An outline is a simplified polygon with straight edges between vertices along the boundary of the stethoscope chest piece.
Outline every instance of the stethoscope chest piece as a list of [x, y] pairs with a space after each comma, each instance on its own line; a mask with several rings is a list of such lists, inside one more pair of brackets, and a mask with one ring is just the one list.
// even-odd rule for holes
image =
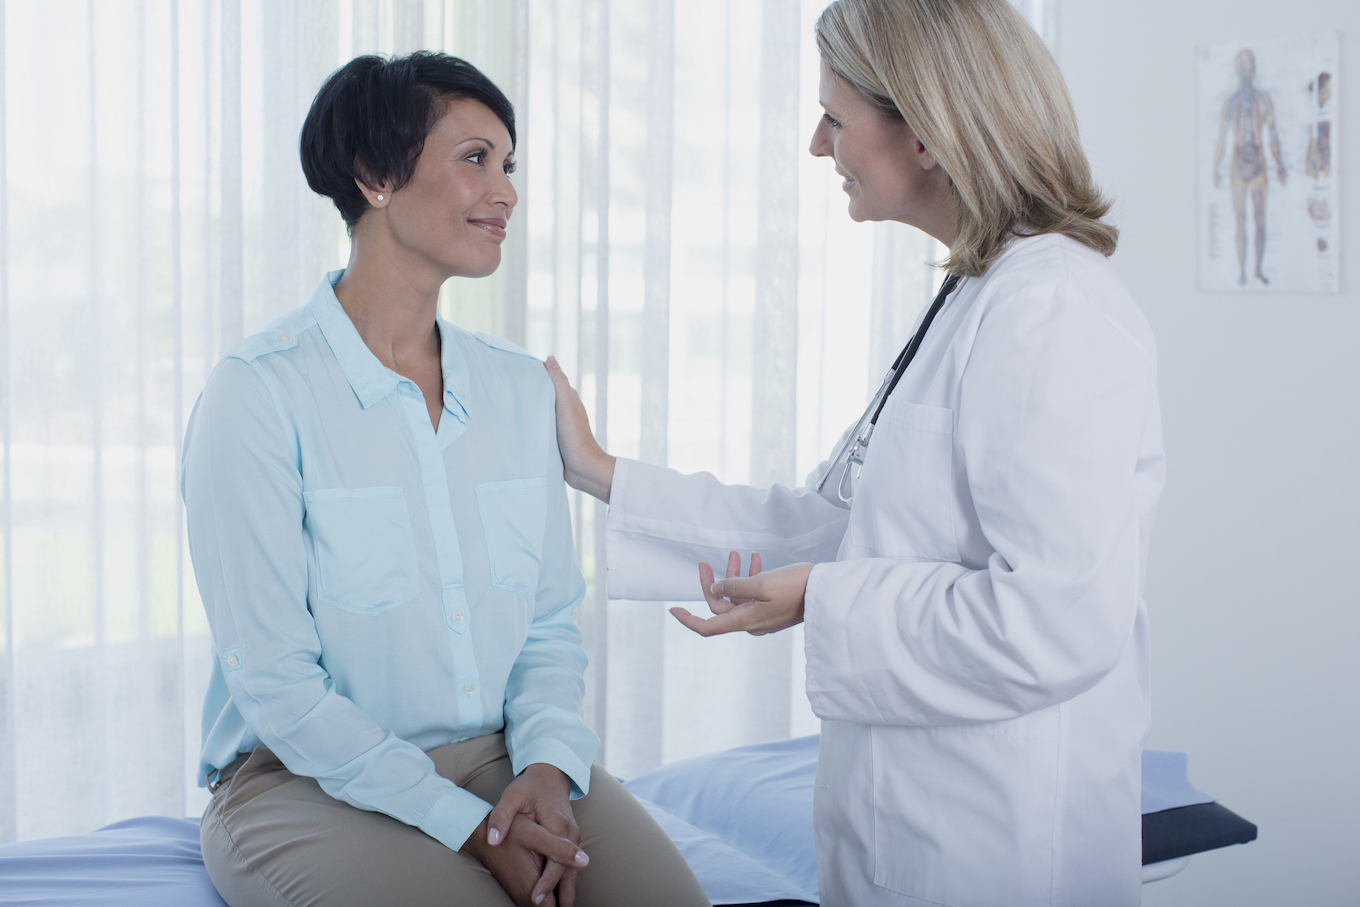
[[857, 437], [847, 452], [845, 466], [841, 473], [837, 491], [839, 500], [848, 505], [852, 505], [854, 494], [854, 485], [862, 474], [869, 441], [873, 433], [875, 423], [871, 422], [867, 429], [861, 437]]

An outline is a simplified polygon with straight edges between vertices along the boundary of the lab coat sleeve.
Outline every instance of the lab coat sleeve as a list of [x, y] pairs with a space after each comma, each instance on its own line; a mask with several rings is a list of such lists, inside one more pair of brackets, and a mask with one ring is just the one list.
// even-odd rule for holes
[[619, 458], [616, 464], [606, 525], [609, 598], [648, 601], [702, 601], [697, 564], [705, 560], [722, 576], [730, 550], [740, 551], [745, 571], [751, 552], [760, 552], [765, 570], [803, 561], [817, 563], [835, 559], [847, 525], [849, 511], [836, 497], [834, 479], [821, 495], [812, 489], [826, 465], [819, 466], [809, 477], [809, 487], [794, 489], [779, 484], [767, 489], [721, 483], [711, 473], [683, 474], [665, 467]]
[[1155, 361], [1150, 336], [1135, 338], [1093, 306], [1078, 287], [1049, 287], [1000, 300], [982, 319], [960, 382], [955, 443], [983, 533], [995, 551], [981, 570], [951, 563], [878, 557], [818, 565], [811, 573], [806, 594], [807, 691], [815, 713], [823, 719], [898, 725], [960, 724], [1010, 719], [1066, 701], [1094, 685], [1115, 666], [1130, 639], [1140, 596], [1141, 556], [1135, 479], [1144, 429], [1156, 414]]
[[534, 602], [534, 614], [527, 638], [511, 670], [506, 687], [504, 710], [507, 746], [516, 776], [532, 763], [553, 764], [572, 781], [571, 797], [575, 799], [588, 794], [591, 767], [600, 743], [583, 719], [584, 673], [587, 661], [575, 615], [585, 593], [585, 583], [575, 555], [561, 459], [556, 442], [552, 384], [540, 367], [545, 400], [539, 421], [548, 437], [544, 446], [549, 450], [547, 504], [541, 566]]
[[296, 774], [315, 778], [328, 795], [362, 809], [381, 812], [415, 826], [456, 851], [492, 806], [438, 775], [430, 758], [415, 745], [397, 737], [337, 690], [322, 663], [321, 643], [307, 604], [308, 570], [303, 534], [304, 510], [300, 467], [285, 418], [266, 380], [254, 363], [228, 357], [213, 371], [192, 416], [186, 440], [182, 479], [192, 561], [225, 681], [239, 712], [258, 737]]

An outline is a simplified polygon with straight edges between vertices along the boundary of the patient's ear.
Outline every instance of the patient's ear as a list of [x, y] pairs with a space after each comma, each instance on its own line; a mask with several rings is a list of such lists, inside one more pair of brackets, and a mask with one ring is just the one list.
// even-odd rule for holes
[[392, 191], [390, 181], [384, 181], [376, 185], [372, 185], [357, 177], [354, 182], [365, 198], [369, 206], [378, 209], [386, 207], [390, 200]]

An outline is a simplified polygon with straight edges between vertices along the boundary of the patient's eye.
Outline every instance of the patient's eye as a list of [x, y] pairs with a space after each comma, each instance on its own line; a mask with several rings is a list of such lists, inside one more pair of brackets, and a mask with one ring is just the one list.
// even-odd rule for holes
[[505, 161], [503, 167], [504, 173], [508, 176], [513, 174], [517, 169], [517, 163], [514, 159]]

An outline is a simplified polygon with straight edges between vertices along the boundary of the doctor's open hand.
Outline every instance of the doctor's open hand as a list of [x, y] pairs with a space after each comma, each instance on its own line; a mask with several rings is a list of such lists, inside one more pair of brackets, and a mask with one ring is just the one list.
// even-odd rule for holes
[[762, 572], [759, 554], [752, 554], [750, 576], [741, 578], [739, 556], [733, 551], [729, 556], [728, 575], [723, 580], [715, 582], [711, 566], [700, 563], [701, 584], [705, 599], [715, 616], [705, 619], [692, 614], [684, 608], [671, 608], [671, 613], [688, 628], [705, 637], [743, 630], [757, 636], [782, 630], [802, 622], [804, 618], [804, 598], [809, 575], [813, 567], [810, 563], [796, 564]]
[[594, 437], [585, 408], [577, 392], [573, 389], [555, 357], [549, 356], [545, 363], [556, 393], [556, 414], [558, 441], [564, 467], [564, 477], [567, 484], [573, 488], [588, 493], [606, 503], [609, 501], [615, 464], [615, 458], [603, 450]]

